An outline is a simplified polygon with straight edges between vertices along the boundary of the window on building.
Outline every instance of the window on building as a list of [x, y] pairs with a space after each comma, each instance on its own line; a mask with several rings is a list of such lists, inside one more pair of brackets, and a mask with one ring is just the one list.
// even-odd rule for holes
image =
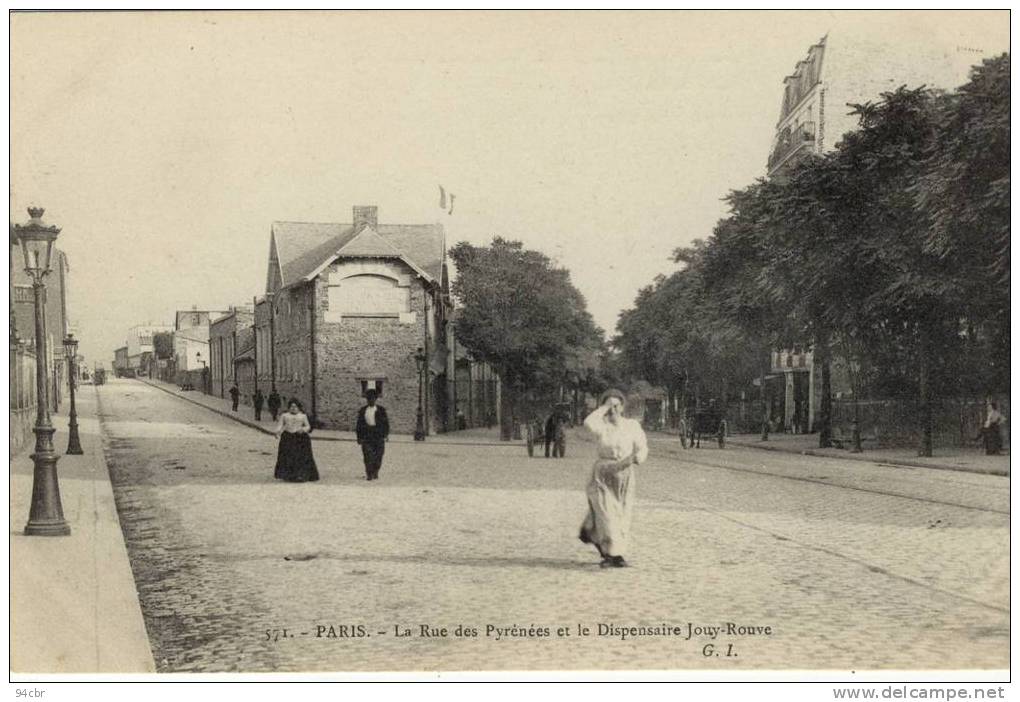
[[362, 397], [364, 397], [368, 389], [374, 389], [380, 399], [383, 395], [384, 378], [375, 378], [373, 379], [360, 379], [361, 393]]

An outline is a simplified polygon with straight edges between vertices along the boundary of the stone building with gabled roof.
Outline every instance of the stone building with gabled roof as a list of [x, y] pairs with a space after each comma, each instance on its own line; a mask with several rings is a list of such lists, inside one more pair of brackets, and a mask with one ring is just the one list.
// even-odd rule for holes
[[446, 326], [450, 309], [444, 230], [440, 224], [407, 225], [379, 224], [376, 207], [354, 207], [352, 223], [275, 222], [272, 226], [264, 297], [257, 301], [255, 312], [255, 354], [258, 382], [266, 395], [274, 386], [285, 401], [296, 397], [319, 427], [351, 431], [368, 387], [378, 389], [395, 433], [411, 433], [415, 430], [419, 377], [415, 356], [419, 346], [426, 354], [428, 365], [422, 376], [423, 406], [427, 431], [444, 430], [452, 416], [446, 392]]

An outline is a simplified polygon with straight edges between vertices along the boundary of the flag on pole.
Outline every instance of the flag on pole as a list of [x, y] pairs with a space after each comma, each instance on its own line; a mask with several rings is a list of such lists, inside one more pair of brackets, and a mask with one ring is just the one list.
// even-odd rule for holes
[[440, 196], [439, 207], [444, 210], [447, 210], [447, 214], [452, 214], [455, 196], [452, 192], [449, 195], [449, 206], [447, 209], [447, 192], [443, 186], [439, 184]]

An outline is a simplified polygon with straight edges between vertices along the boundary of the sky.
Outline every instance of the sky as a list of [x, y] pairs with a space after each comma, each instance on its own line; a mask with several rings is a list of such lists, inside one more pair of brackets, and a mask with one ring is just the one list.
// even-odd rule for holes
[[[11, 222], [25, 222], [29, 204], [46, 207], [45, 221], [63, 228], [58, 243], [71, 263], [68, 310], [88, 360], [108, 362], [132, 325], [149, 322], [171, 324], [176, 309], [226, 309], [264, 293], [270, 226], [274, 220], [349, 222], [353, 205], [378, 205], [381, 223], [443, 223], [449, 247], [462, 239], [482, 246], [498, 236], [522, 241], [568, 269], [597, 323], [611, 335], [619, 314], [655, 276], [677, 270], [670, 252], [708, 235], [725, 210], [724, 195], [763, 176], [779, 109], [783, 78], [825, 33], [843, 31], [975, 46], [993, 53], [1009, 50], [1009, 12], [686, 11], [682, 12], [304, 12], [38, 13], [11, 16]], [[439, 184], [457, 196], [452, 216], [439, 209]]]

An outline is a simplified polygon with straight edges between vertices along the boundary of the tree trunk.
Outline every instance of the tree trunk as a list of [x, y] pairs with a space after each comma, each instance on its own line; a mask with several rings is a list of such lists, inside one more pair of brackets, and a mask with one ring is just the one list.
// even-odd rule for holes
[[819, 448], [829, 448], [832, 444], [831, 352], [828, 336], [823, 334], [817, 341], [816, 357], [820, 369], [821, 381], [821, 395], [818, 420], [819, 428]]
[[933, 421], [930, 346], [930, 337], [926, 328], [922, 327], [920, 340], [919, 369], [920, 413], [921, 431], [919, 452], [918, 456], [929, 457], [933, 455]]
[[513, 393], [511, 384], [508, 380], [505, 369], [501, 369], [500, 406], [500, 441], [510, 441], [513, 433], [514, 409]]
[[676, 428], [676, 410], [675, 405], [676, 393], [676, 389], [674, 386], [670, 386], [667, 390], [667, 414], [666, 421], [669, 428]]
[[766, 349], [761, 366], [760, 398], [761, 404], [761, 441], [768, 441], [769, 437], [770, 419], [770, 411], [768, 399], [766, 391], [767, 375], [767, 371], [772, 350]]

